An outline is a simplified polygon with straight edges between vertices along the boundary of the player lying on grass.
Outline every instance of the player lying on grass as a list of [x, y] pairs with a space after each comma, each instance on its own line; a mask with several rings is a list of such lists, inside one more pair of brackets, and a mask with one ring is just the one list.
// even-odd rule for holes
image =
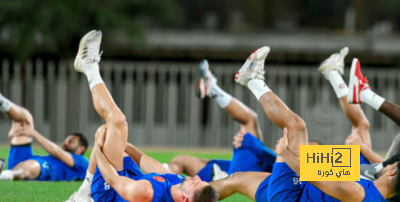
[[269, 47], [262, 47], [249, 56], [246, 62], [237, 74], [235, 80], [242, 85], [246, 86], [252, 91], [259, 101], [269, 119], [276, 125], [284, 130], [284, 138], [280, 140], [276, 151], [278, 155], [272, 173], [262, 172], [252, 172], [236, 173], [225, 179], [209, 182], [217, 188], [221, 200], [237, 192], [241, 193], [256, 201], [352, 201], [386, 201], [385, 198], [389, 198], [400, 192], [399, 169], [398, 163], [388, 166], [382, 170], [379, 179], [372, 181], [362, 179], [357, 182], [324, 182], [320, 181], [308, 182], [301, 182], [298, 175], [300, 170], [300, 162], [298, 157], [300, 152], [300, 145], [306, 145], [308, 137], [306, 127], [304, 121], [290, 110], [269, 88], [264, 82], [264, 60], [269, 51]]
[[[179, 175], [172, 174], [168, 171], [159, 163], [154, 160], [147, 157], [133, 147], [127, 146], [128, 127], [124, 115], [116, 105], [108, 91], [100, 75], [98, 62], [100, 61], [100, 57], [99, 52], [102, 34], [100, 31], [91, 31], [83, 37], [80, 43], [78, 54], [75, 61], [75, 69], [79, 72], [85, 73], [88, 79], [95, 108], [98, 114], [106, 121], [105, 125], [99, 128], [98, 133], [105, 136], [104, 140], [97, 138], [101, 143], [96, 144], [90, 160], [90, 164], [87, 175], [88, 180], [85, 180], [78, 193], [72, 195], [69, 201], [90, 201], [89, 193], [95, 201], [111, 201], [115, 202], [122, 201], [149, 202], [151, 201], [156, 202], [160, 201], [169, 202], [188, 202], [217, 201], [218, 195], [214, 187], [196, 177], [190, 178], [185, 178]], [[124, 157], [125, 150], [132, 157]], [[87, 185], [91, 186], [91, 191], [89, 190]]]
[[[12, 126], [9, 135], [11, 146], [8, 157], [8, 170], [1, 171], [6, 161], [4, 159], [0, 160], [0, 180], [28, 180], [51, 181], [64, 181], [83, 180], [88, 166], [88, 161], [83, 155], [87, 148], [88, 144], [86, 137], [79, 133], [74, 133], [68, 136], [61, 147], [39, 134], [34, 128], [34, 121], [32, 116], [27, 109], [15, 104], [0, 94], [0, 111], [6, 114], [12, 121]], [[46, 150], [49, 156], [38, 156], [34, 155], [31, 145], [33, 139]]]
[[[232, 160], [213, 159], [209, 160], [192, 156], [182, 155], [177, 156], [170, 161], [166, 166], [173, 172], [177, 174], [185, 173], [190, 176], [194, 176], [198, 175], [203, 181], [209, 181], [221, 179], [233, 173], [240, 171], [258, 171], [271, 172], [273, 164], [276, 158], [276, 154], [262, 144], [262, 134], [260, 129], [256, 112], [252, 110], [234, 97], [226, 92], [217, 85], [217, 80], [210, 70], [209, 65], [207, 60], [203, 60], [200, 64], [200, 77], [196, 85], [195, 91], [197, 96], [202, 99], [207, 96], [213, 98], [217, 103], [227, 114], [231, 118], [240, 123], [240, 131], [234, 136]], [[309, 144], [319, 144], [317, 141], [313, 141]]]
[[203, 181], [209, 181], [221, 179], [237, 171], [266, 171], [271, 172], [273, 163], [275, 162], [276, 154], [262, 144], [262, 134], [259, 126], [256, 112], [255, 112], [223, 90], [217, 84], [217, 80], [209, 69], [208, 60], [203, 60], [200, 64], [200, 77], [197, 83], [195, 91], [197, 96], [202, 99], [208, 96], [214, 99], [217, 103], [227, 114], [231, 118], [240, 123], [240, 130], [235, 137], [233, 153], [231, 160], [214, 159], [208, 160], [192, 156], [182, 155], [177, 156], [169, 162], [167, 167], [173, 172], [177, 174], [185, 173], [190, 176], [194, 176], [198, 175]]

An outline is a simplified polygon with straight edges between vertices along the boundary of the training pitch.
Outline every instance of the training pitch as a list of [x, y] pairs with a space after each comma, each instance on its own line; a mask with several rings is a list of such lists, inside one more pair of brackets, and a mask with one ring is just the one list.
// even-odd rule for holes
[[[19, 181], [15, 181], [11, 182], [7, 181], [0, 181], [0, 202], [58, 202], [67, 200], [71, 194], [78, 190], [81, 184], [81, 181], [73, 182], [41, 182]], [[191, 155], [208, 159], [214, 158], [223, 159], [231, 159], [231, 152], [217, 151], [212, 151], [212, 152], [204, 150], [191, 151], [177, 150], [155, 150], [147, 149], [143, 150], [147, 155], [163, 163], [169, 162], [174, 157], [179, 154]], [[240, 194], [236, 194], [222, 201], [226, 202], [245, 202], [252, 201]], [[4, 158], [7, 159], [9, 147], [0, 147], [0, 158]], [[46, 155], [46, 152], [40, 148], [34, 148], [34, 155]], [[91, 150], [84, 155], [89, 159]]]

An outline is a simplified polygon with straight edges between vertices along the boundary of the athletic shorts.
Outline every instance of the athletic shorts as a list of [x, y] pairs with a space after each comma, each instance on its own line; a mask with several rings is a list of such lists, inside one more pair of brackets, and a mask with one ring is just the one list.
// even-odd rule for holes
[[285, 163], [279, 162], [274, 164], [272, 173], [270, 176], [267, 194], [266, 198], [259, 198], [259, 202], [263, 201], [274, 202], [295, 202], [299, 201], [302, 193], [302, 188], [299, 176]]
[[248, 132], [243, 138], [243, 140], [241, 148], [233, 149], [233, 154], [230, 166], [228, 173], [230, 175], [236, 172], [257, 171], [267, 172], [271, 172], [276, 159], [276, 155], [273, 151], [269, 149], [260, 141], [255, 137]]
[[[125, 200], [109, 185], [107, 183], [104, 179], [97, 166], [96, 169], [95, 173], [93, 177], [91, 188], [91, 195], [94, 201], [103, 202], [109, 201], [118, 202], [125, 202]], [[123, 170], [117, 172], [119, 176], [140, 176], [144, 175], [136, 163], [128, 156], [126, 156], [123, 160]]]
[[269, 183], [271, 176], [270, 174], [259, 186], [257, 189], [255, 197], [256, 202], [263, 202], [267, 201], [268, 198], [267, 198]]
[[360, 164], [370, 164], [370, 161], [362, 154], [360, 154]]
[[15, 145], [17, 146], [12, 145], [9, 151], [8, 159], [7, 162], [8, 164], [7, 169], [11, 170], [12, 169], [21, 162], [28, 160], [32, 157], [33, 157], [33, 151], [31, 145], [32, 144], [27, 144], [23, 145]]

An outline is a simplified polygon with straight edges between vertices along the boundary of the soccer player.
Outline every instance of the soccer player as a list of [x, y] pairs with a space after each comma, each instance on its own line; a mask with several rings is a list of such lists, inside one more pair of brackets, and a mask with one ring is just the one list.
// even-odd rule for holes
[[234, 146], [232, 160], [213, 159], [209, 160], [191, 156], [183, 155], [175, 156], [166, 166], [173, 172], [177, 174], [187, 173], [190, 177], [198, 175], [203, 181], [209, 181], [221, 179], [235, 172], [242, 171], [262, 171], [271, 172], [273, 163], [275, 162], [276, 154], [262, 144], [262, 134], [259, 126], [256, 112], [255, 112], [223, 90], [217, 84], [217, 80], [209, 69], [209, 65], [207, 60], [203, 60], [200, 64], [200, 77], [197, 83], [195, 90], [197, 96], [202, 99], [207, 96], [213, 98], [222, 109], [227, 113], [229, 117], [240, 123], [240, 131], [234, 137], [235, 141], [233, 142]]
[[[39, 134], [34, 128], [34, 121], [32, 116], [28, 110], [15, 104], [0, 94], [0, 111], [6, 114], [12, 121], [12, 126], [9, 135], [11, 146], [8, 158], [8, 170], [1, 171], [6, 161], [4, 159], [0, 161], [0, 180], [27, 180], [50, 181], [64, 181], [83, 180], [88, 166], [88, 161], [83, 155], [88, 146], [88, 142], [85, 136], [79, 133], [74, 133], [68, 136], [61, 147]], [[37, 156], [33, 154], [31, 144], [33, 140], [43, 147], [49, 155], [45, 156]]]
[[[102, 34], [100, 31], [93, 30], [84, 36], [80, 43], [78, 54], [75, 61], [75, 69], [79, 72], [83, 72], [87, 76], [95, 108], [97, 112], [106, 122], [105, 126], [99, 127], [97, 141], [92, 156], [87, 176], [92, 179], [84, 182], [78, 192], [82, 189], [87, 189], [87, 185], [91, 183], [91, 196], [96, 201], [131, 201], [140, 202], [161, 201], [170, 202], [174, 201], [183, 202], [217, 201], [218, 195], [214, 187], [196, 177], [190, 178], [185, 178], [179, 175], [172, 174], [168, 171], [158, 162], [148, 158], [138, 151], [130, 151], [135, 149], [127, 144], [128, 127], [125, 118], [123, 114], [116, 105], [103, 82], [99, 72], [99, 65], [100, 57], [99, 52]], [[70, 201], [78, 201], [78, 193], [71, 196]], [[124, 157], [124, 151], [126, 151], [130, 157]]]
[[385, 198], [389, 198], [400, 192], [400, 185], [399, 164], [397, 163], [388, 166], [380, 172], [380, 176], [376, 181], [371, 181], [362, 179], [358, 182], [342, 182], [338, 181], [330, 182], [319, 181], [307, 182], [300, 182], [298, 174], [300, 174], [300, 162], [299, 158], [300, 149], [300, 145], [306, 145], [308, 137], [305, 123], [302, 119], [291, 111], [269, 88], [264, 82], [264, 60], [269, 51], [269, 47], [263, 47], [253, 52], [235, 77], [236, 82], [248, 87], [258, 99], [266, 114], [273, 123], [284, 130], [284, 137], [279, 140], [276, 152], [278, 155], [272, 173], [251, 172], [241, 173], [236, 173], [227, 178], [209, 183], [216, 187], [222, 199], [234, 193], [238, 192], [243, 194], [256, 201], [367, 201], [386, 201]]

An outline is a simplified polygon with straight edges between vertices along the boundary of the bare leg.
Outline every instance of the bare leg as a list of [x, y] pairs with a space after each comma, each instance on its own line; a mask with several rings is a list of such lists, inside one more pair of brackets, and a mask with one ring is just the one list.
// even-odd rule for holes
[[228, 106], [224, 109], [229, 116], [233, 119], [237, 121], [241, 124], [241, 128], [248, 132], [257, 138], [262, 141], [262, 135], [261, 130], [259, 126], [256, 112], [255, 112], [238, 100], [234, 98], [232, 98], [232, 99]]
[[91, 91], [95, 108], [98, 113], [106, 122], [107, 133], [107, 137], [105, 142], [103, 151], [105, 155], [109, 160], [116, 170], [119, 171], [123, 169], [123, 156], [124, 150], [126, 146], [127, 140], [127, 134], [128, 130], [126, 121], [124, 115], [116, 105], [110, 95], [105, 85], [102, 83], [93, 87]]
[[370, 128], [369, 122], [360, 106], [360, 105], [353, 104], [349, 104], [347, 100], [347, 95], [346, 95], [338, 99], [340, 103], [342, 109], [352, 124], [353, 125], [353, 129], [358, 129], [360, 135], [363, 143], [367, 145], [370, 149], [371, 147], [371, 141], [369, 131], [369, 126]]
[[242, 194], [255, 201], [255, 197], [257, 190], [262, 182], [270, 175], [270, 173], [262, 172], [237, 172], [224, 179], [219, 180], [210, 182], [210, 184], [216, 188], [220, 196], [219, 200], [224, 199], [236, 193]]
[[399, 126], [400, 126], [400, 106], [393, 104], [387, 101], [384, 101], [382, 105], [379, 109], [379, 111], [386, 115], [388, 117], [392, 120]]
[[193, 177], [193, 176], [197, 175], [198, 172], [206, 166], [209, 161], [210, 160], [202, 159], [197, 157], [182, 155], [181, 155], [174, 157], [168, 164], [168, 165], [171, 171], [177, 174], [180, 174], [185, 173], [188, 175]]
[[14, 179], [12, 180], [35, 180], [40, 176], [41, 170], [40, 164], [37, 161], [33, 160], [28, 160], [20, 163], [12, 169], [13, 175], [14, 175]]
[[[299, 145], [308, 145], [308, 137], [305, 123], [301, 118], [290, 110], [273, 92], [268, 92], [261, 96], [259, 101], [269, 119], [277, 126], [282, 129], [286, 128], [288, 129], [289, 145], [289, 150], [295, 154], [296, 156], [300, 156], [300, 149]], [[277, 162], [282, 162], [282, 160], [278, 155]]]

